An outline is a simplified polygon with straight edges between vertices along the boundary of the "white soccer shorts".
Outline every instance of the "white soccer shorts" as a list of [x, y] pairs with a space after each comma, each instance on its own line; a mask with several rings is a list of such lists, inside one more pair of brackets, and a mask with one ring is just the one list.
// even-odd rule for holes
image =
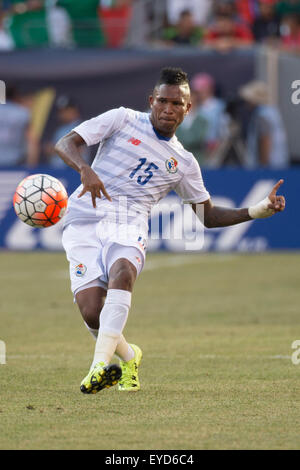
[[137, 277], [141, 272], [145, 262], [145, 253], [146, 237], [137, 226], [121, 224], [105, 221], [101, 221], [94, 223], [73, 223], [67, 226], [63, 231], [62, 242], [68, 260], [70, 264], [70, 271], [71, 289], [74, 295], [85, 287], [100, 286], [107, 290], [108, 280], [108, 275], [111, 267], [118, 258], [127, 258], [136, 267], [137, 273]]

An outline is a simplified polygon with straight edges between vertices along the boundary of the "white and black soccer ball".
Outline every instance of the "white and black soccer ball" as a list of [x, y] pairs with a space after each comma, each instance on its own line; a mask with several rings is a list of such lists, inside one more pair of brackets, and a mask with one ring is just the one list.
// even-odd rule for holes
[[68, 195], [64, 186], [59, 180], [50, 175], [44, 174], [35, 174], [27, 177], [21, 181], [16, 189], [13, 199], [13, 203], [16, 214], [23, 222], [33, 227], [45, 228], [56, 224], [64, 215], [67, 207]]

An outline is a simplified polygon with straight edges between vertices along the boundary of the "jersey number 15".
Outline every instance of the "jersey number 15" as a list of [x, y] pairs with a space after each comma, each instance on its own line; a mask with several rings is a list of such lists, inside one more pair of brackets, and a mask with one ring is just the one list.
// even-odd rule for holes
[[[151, 162], [143, 171], [143, 173], [147, 175], [145, 176], [141, 175], [137, 177], [137, 183], [141, 185], [144, 185], [149, 182], [153, 175], [153, 171], [150, 170], [156, 170], [160, 168], [155, 164]], [[142, 167], [146, 164], [147, 160], [146, 158], [139, 158], [140, 164], [130, 173], [129, 177], [132, 179], [138, 171], [142, 169]]]

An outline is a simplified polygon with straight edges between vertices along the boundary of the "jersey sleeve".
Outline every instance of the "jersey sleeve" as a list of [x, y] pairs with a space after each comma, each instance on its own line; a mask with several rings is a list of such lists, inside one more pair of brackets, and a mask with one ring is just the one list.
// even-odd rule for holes
[[128, 117], [130, 111], [123, 107], [119, 107], [121, 108], [111, 110], [97, 116], [82, 123], [73, 129], [73, 131], [80, 135], [86, 143], [89, 146], [97, 144], [105, 139], [109, 137], [115, 132], [121, 129], [124, 125]]
[[210, 199], [210, 194], [206, 189], [204, 184], [200, 167], [198, 163], [194, 157], [192, 162], [184, 174], [180, 181], [174, 189], [184, 203], [191, 203], [193, 204], [205, 202], [206, 200]]

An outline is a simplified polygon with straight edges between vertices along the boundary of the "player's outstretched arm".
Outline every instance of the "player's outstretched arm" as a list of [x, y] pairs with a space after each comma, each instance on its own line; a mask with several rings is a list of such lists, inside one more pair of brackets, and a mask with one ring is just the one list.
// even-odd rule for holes
[[[214, 206], [210, 199], [203, 204], [204, 208], [204, 211], [199, 210], [198, 205], [194, 203], [192, 206], [194, 211], [207, 228], [224, 227], [233, 225], [252, 220], [252, 219], [269, 217], [275, 214], [275, 213], [283, 211], [285, 207], [285, 200], [284, 196], [278, 196], [277, 191], [283, 183], [283, 180], [279, 180], [274, 186], [271, 192], [265, 199], [254, 206], [247, 208], [236, 209]], [[201, 220], [200, 214], [204, 214], [201, 216], [205, 220]]]
[[55, 150], [65, 163], [76, 171], [80, 173], [83, 188], [78, 197], [80, 197], [87, 192], [91, 193], [93, 207], [96, 208], [96, 197], [101, 198], [101, 192], [108, 200], [112, 201], [106, 190], [103, 183], [94, 171], [81, 156], [79, 149], [85, 142], [80, 135], [73, 131], [72, 131], [60, 139], [55, 146]]
[[206, 228], [224, 227], [237, 224], [251, 220], [247, 208], [229, 208], [217, 206], [214, 206], [210, 199], [203, 204], [204, 208], [204, 212], [200, 207], [199, 209], [199, 204], [193, 204], [192, 206], [194, 211], [197, 215]]

